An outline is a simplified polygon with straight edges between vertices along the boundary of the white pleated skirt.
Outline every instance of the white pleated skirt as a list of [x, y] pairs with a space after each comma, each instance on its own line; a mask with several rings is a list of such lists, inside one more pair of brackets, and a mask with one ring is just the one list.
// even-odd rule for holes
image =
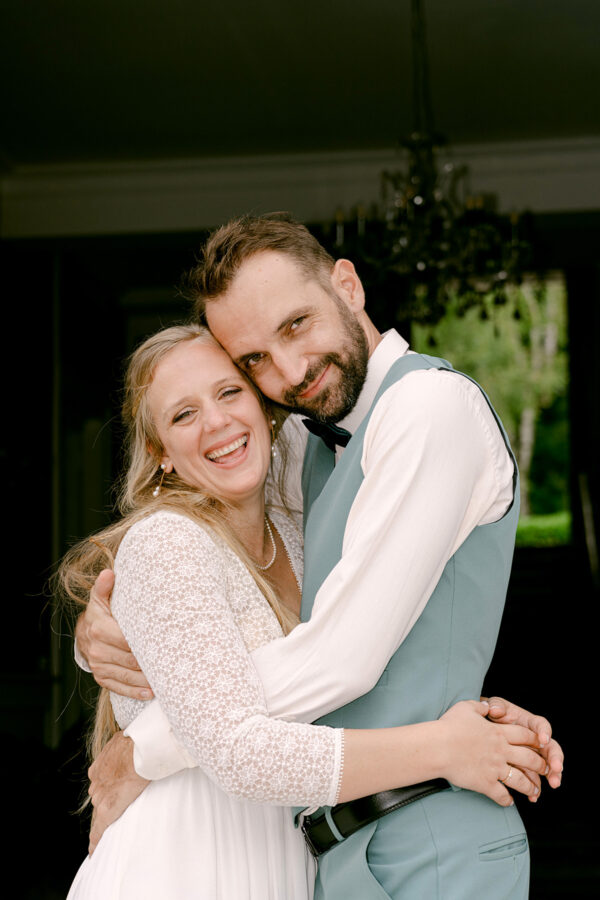
[[210, 781], [201, 769], [188, 769], [168, 778], [150, 784], [119, 820], [107, 829], [93, 855], [83, 862], [70, 889], [67, 900], [312, 900], [315, 873], [314, 861], [306, 849], [301, 833], [294, 827], [291, 809], [250, 803], [231, 798]]

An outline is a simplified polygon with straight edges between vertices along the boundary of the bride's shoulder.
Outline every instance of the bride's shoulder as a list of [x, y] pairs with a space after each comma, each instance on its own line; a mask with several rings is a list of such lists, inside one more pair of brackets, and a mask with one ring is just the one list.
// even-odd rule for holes
[[158, 545], [171, 547], [174, 553], [179, 548], [188, 550], [192, 544], [196, 550], [201, 547], [210, 548], [213, 553], [215, 549], [215, 537], [209, 529], [194, 521], [184, 514], [171, 510], [163, 509], [150, 514], [136, 522], [128, 529], [119, 547], [117, 558], [140, 550], [156, 548]]

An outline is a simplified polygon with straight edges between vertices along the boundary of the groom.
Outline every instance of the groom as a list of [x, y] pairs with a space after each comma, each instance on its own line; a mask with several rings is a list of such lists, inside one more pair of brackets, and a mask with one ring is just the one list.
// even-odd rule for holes
[[[496, 641], [510, 569], [518, 511], [517, 468], [501, 426], [481, 389], [443, 360], [415, 355], [396, 331], [381, 336], [364, 311], [364, 290], [351, 262], [333, 260], [304, 227], [282, 216], [238, 219], [210, 237], [202, 259], [189, 278], [198, 313], [234, 360], [269, 398], [313, 420], [303, 466], [306, 577], [303, 587], [302, 623], [291, 635], [256, 650], [252, 656], [264, 686], [270, 715], [348, 727], [383, 727], [436, 718], [458, 699], [478, 696]], [[468, 792], [434, 791], [433, 787], [409, 805], [390, 811], [379, 796], [369, 808], [366, 826], [353, 833], [351, 824], [364, 813], [357, 803], [339, 819], [328, 810], [309, 816], [309, 837], [318, 850], [329, 850], [320, 857], [317, 893], [324, 897], [472, 897], [489, 895], [490, 865], [494, 866], [497, 897], [527, 896], [527, 843], [515, 807], [505, 810], [505, 833], [493, 831], [498, 820], [490, 800]], [[156, 703], [152, 704], [127, 731], [134, 740], [137, 772], [155, 779], [186, 765], [185, 754], [177, 747]], [[103, 652], [89, 649], [87, 617], [78, 625], [78, 644], [88, 658]], [[560, 754], [553, 750], [553, 784], [559, 782]]]

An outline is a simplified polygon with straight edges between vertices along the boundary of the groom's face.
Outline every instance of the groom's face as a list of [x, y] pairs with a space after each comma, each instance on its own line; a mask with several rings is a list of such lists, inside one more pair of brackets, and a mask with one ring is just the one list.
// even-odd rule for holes
[[298, 264], [288, 255], [270, 251], [255, 254], [243, 263], [227, 291], [206, 305], [206, 318], [210, 329], [238, 366], [249, 376], [265, 395], [296, 412], [301, 412], [321, 421], [338, 421], [350, 411], [356, 402], [366, 376], [368, 349], [365, 334], [353, 310], [352, 277], [360, 284], [350, 263], [344, 276], [338, 280], [339, 294], [333, 282], [329, 290], [316, 280], [308, 279]]

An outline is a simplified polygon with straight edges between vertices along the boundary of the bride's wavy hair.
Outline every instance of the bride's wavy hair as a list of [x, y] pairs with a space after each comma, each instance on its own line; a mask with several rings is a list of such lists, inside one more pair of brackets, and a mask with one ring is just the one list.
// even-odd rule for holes
[[[284, 632], [288, 633], [298, 622], [298, 618], [280, 603], [271, 585], [229, 525], [227, 502], [213, 494], [185, 482], [174, 472], [164, 475], [160, 490], [155, 497], [154, 491], [159, 482], [160, 462], [163, 450], [147, 399], [147, 393], [157, 366], [179, 344], [190, 341], [213, 347], [220, 347], [207, 328], [195, 324], [174, 326], [156, 333], [139, 346], [130, 358], [126, 374], [122, 413], [126, 431], [125, 445], [126, 467], [124, 474], [117, 483], [117, 508], [121, 515], [117, 521], [71, 548], [64, 557], [55, 576], [55, 588], [63, 607], [75, 615], [88, 605], [90, 591], [99, 573], [106, 568], [113, 568], [115, 555], [126, 532], [137, 521], [160, 509], [168, 509], [186, 515], [203, 527], [208, 527], [233, 550], [245, 565], [272, 608]], [[108, 689], [102, 687], [97, 698], [95, 718], [88, 742], [88, 754], [94, 760], [111, 736], [119, 729], [114, 717]], [[261, 395], [255, 392], [268, 420], [274, 419], [281, 465], [280, 486], [283, 482], [286, 456], [285, 443], [279, 432], [286, 414], [277, 408], [267, 407]]]

